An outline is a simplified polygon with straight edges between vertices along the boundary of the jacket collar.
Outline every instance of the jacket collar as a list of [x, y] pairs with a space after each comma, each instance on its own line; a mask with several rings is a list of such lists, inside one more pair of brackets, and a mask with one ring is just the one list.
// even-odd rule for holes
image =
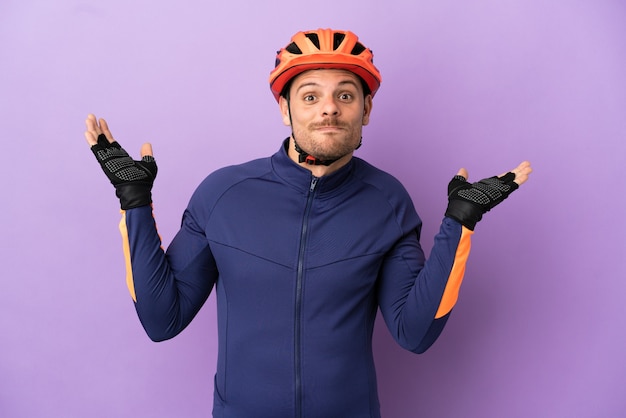
[[[294, 187], [303, 193], [308, 193], [314, 178], [311, 171], [299, 165], [290, 158], [287, 152], [287, 148], [289, 144], [289, 137], [282, 144], [280, 148], [271, 158], [272, 167], [275, 173], [288, 184]], [[326, 193], [336, 189], [342, 185], [351, 175], [354, 165], [354, 158], [351, 158], [349, 162], [339, 169], [329, 175], [317, 178], [316, 190], [320, 193]]]

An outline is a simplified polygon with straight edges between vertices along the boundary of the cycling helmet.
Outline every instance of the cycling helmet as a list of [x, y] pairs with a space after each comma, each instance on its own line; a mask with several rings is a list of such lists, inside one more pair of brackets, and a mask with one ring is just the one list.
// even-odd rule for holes
[[275, 67], [269, 77], [270, 87], [272, 92], [277, 101], [289, 81], [302, 72], [313, 69], [323, 69], [327, 68], [348, 70], [359, 76], [368, 87], [373, 98], [380, 85], [381, 81], [381, 75], [373, 63], [373, 52], [358, 41], [358, 37], [353, 32], [328, 29], [319, 29], [314, 31], [298, 32], [291, 39], [291, 43], [277, 52]]

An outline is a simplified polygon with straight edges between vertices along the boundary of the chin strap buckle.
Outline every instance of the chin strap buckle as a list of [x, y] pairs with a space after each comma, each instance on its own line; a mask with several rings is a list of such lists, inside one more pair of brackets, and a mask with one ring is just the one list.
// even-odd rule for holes
[[319, 165], [321, 162], [314, 157], [310, 155], [308, 155], [304, 158], [304, 162], [309, 165]]
[[340, 158], [329, 160], [321, 160], [307, 153], [301, 149], [294, 139], [295, 150], [297, 151], [299, 155], [298, 160], [300, 164], [304, 162], [309, 165], [322, 165], [329, 166]]

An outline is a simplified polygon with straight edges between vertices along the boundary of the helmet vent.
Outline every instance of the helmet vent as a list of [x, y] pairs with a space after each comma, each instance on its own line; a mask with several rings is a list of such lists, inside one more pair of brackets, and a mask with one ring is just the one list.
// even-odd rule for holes
[[302, 52], [300, 48], [298, 47], [296, 43], [292, 42], [292, 43], [288, 45], [285, 49], [289, 52], [293, 54], [302, 54]]
[[346, 35], [344, 33], [340, 33], [336, 32], [333, 37], [333, 50], [337, 50], [345, 38]]
[[310, 39], [317, 49], [320, 49], [320, 44], [318, 35], [315, 33], [308, 33], [304, 35]]
[[359, 42], [357, 42], [353, 48], [351, 52], [352, 55], [358, 55], [362, 53], [366, 49], [364, 45], [363, 45]]

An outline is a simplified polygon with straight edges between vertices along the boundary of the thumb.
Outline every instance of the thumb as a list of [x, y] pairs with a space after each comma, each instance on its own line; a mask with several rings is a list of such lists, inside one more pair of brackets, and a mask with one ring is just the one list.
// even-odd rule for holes
[[461, 168], [457, 173], [457, 175], [462, 176], [467, 180], [468, 180], [468, 172], [465, 168]]
[[142, 159], [145, 156], [153, 156], [153, 152], [152, 147], [150, 143], [144, 143], [141, 148], [141, 152], [140, 153]]

